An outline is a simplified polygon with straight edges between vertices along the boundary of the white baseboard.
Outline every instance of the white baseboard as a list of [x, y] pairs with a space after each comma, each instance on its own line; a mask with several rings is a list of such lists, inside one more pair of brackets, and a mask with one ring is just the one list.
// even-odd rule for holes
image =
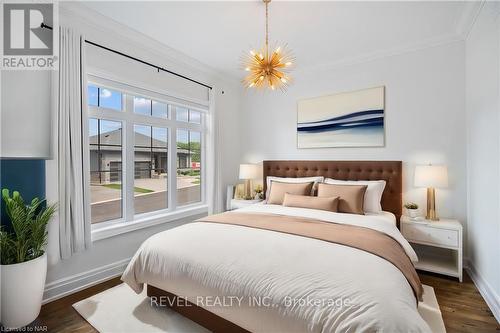
[[127, 258], [113, 263], [61, 279], [46, 284], [42, 304], [44, 304], [74, 293], [102, 282], [121, 275], [126, 268], [131, 258]]
[[500, 323], [500, 297], [493, 289], [487, 281], [483, 279], [483, 278], [475, 268], [473, 264], [469, 260], [466, 266], [466, 270], [474, 283], [485, 300], [497, 321]]

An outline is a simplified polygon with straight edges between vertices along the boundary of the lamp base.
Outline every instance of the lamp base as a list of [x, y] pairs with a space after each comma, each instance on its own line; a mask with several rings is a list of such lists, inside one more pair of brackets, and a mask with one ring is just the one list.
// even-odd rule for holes
[[245, 188], [244, 200], [249, 200], [253, 199], [252, 194], [252, 184], [250, 179], [246, 179], [245, 182]]
[[435, 204], [435, 189], [433, 188], [427, 188], [427, 208], [426, 219], [428, 220], [435, 221], [439, 221], [439, 217], [437, 216]]

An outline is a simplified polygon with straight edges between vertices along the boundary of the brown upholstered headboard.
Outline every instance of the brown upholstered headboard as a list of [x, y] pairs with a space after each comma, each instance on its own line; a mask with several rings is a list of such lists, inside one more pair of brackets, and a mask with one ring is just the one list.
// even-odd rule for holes
[[396, 215], [398, 223], [402, 213], [402, 161], [334, 161], [282, 160], [263, 161], [264, 194], [266, 191], [266, 182], [267, 176], [288, 177], [294, 178], [297, 177], [322, 176], [342, 180], [385, 180], [387, 183], [382, 198], [381, 204], [384, 211], [389, 211]]

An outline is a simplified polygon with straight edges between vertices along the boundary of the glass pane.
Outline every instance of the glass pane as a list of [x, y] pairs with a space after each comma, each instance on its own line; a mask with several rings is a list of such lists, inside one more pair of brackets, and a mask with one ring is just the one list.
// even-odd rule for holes
[[99, 88], [99, 106], [102, 107], [108, 108], [121, 111], [122, 109], [122, 94], [119, 92], [115, 91], [105, 88]]
[[152, 127], [152, 131], [153, 143], [153, 147], [157, 147], [155, 148], [162, 147], [167, 148], [167, 129], [163, 128]]
[[121, 123], [112, 121], [102, 120], [90, 119], [89, 136], [89, 142], [96, 142], [96, 138], [105, 138], [112, 144], [105, 144], [101, 141], [90, 145], [90, 173], [91, 217], [91, 222], [96, 223], [122, 218], [122, 132]]
[[189, 113], [189, 122], [199, 124], [201, 124], [201, 112], [197, 111], [190, 110]]
[[98, 120], [93, 118], [90, 118], [89, 121], [89, 144], [97, 144], [98, 142]]
[[99, 120], [99, 139], [101, 145], [117, 145], [121, 146], [122, 134], [122, 130], [121, 123], [119, 122], [104, 120]]
[[134, 189], [134, 205], [135, 213], [139, 214], [168, 208], [167, 181], [167, 173], [168, 165], [167, 161], [168, 133], [168, 129], [139, 125], [134, 125], [135, 140], [134, 153], [135, 174]]
[[151, 116], [151, 101], [152, 100], [141, 97], [134, 97], [134, 113]]
[[88, 105], [94, 106], [98, 106], [98, 89], [97, 87], [92, 85], [88, 85], [88, 91], [87, 95], [88, 99]]
[[201, 201], [201, 133], [196, 131], [178, 130], [177, 133], [177, 201], [178, 205], [183, 205]]
[[179, 121], [188, 122], [189, 120], [189, 110], [185, 108], [179, 107], [175, 107], [176, 113], [176, 120]]
[[167, 104], [155, 101], [152, 101], [152, 116], [157, 117], [164, 118], [168, 118], [168, 113]]
[[144, 147], [148, 150], [150, 150], [151, 142], [151, 127], [149, 126], [138, 125], [134, 125], [134, 145]]

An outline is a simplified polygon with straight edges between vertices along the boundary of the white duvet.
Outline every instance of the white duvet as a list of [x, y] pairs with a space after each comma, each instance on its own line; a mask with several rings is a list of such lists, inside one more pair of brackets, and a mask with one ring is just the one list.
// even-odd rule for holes
[[[239, 226], [199, 222], [194, 222], [154, 235], [144, 242], [132, 259], [121, 279], [138, 293], [142, 291], [144, 284], [149, 284], [178, 295], [252, 332], [431, 332], [429, 328], [417, 311], [415, 296], [403, 274], [391, 263], [375, 255], [350, 247], [309, 238], [270, 231]], [[270, 205], [254, 205], [237, 211], [260, 213], [271, 213], [314, 218], [337, 223], [343, 223], [371, 228], [387, 234], [398, 241], [412, 260], [417, 261], [415, 253], [387, 214], [356, 215]]]

